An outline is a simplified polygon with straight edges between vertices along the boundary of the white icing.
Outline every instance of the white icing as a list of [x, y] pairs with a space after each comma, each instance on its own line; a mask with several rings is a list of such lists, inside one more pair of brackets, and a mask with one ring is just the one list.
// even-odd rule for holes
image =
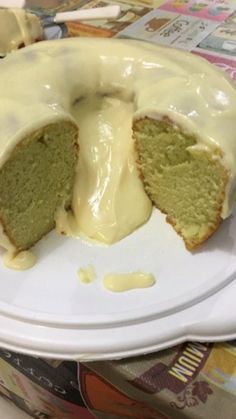
[[29, 269], [35, 265], [36, 261], [36, 257], [32, 252], [28, 251], [23, 251], [16, 253], [6, 252], [3, 257], [4, 265], [9, 268], [15, 270], [25, 270]]
[[95, 241], [108, 244], [116, 242], [132, 232], [150, 216], [152, 205], [144, 191], [142, 183], [137, 174], [131, 125], [133, 108], [132, 103], [115, 98], [93, 96], [81, 101], [73, 110], [73, 114], [79, 126], [80, 157], [74, 191], [74, 197], [72, 205], [77, 227], [77, 233], [84, 235]]
[[78, 276], [81, 282], [85, 284], [89, 284], [93, 282], [96, 278], [96, 274], [95, 269], [93, 265], [89, 265], [86, 267], [80, 268], [78, 271]]
[[114, 292], [122, 292], [135, 289], [142, 288], [149, 288], [155, 284], [155, 277], [151, 274], [138, 271], [139, 272], [123, 273], [114, 273], [108, 274], [104, 277], [103, 282], [104, 287], [108, 290]]
[[223, 153], [222, 162], [230, 173], [230, 180], [221, 217], [227, 217], [232, 210], [233, 200], [235, 196], [236, 163], [236, 142], [234, 137], [236, 125], [236, 91], [228, 77], [204, 60], [191, 54], [146, 43], [128, 40], [88, 39], [74, 39], [48, 41], [36, 44], [10, 55], [0, 63], [0, 89], [1, 93], [0, 106], [0, 166], [4, 163], [18, 142], [26, 135], [51, 121], [55, 122], [64, 119], [78, 119], [81, 132], [81, 147], [73, 203], [75, 218], [71, 224], [62, 210], [57, 214], [58, 228], [69, 234], [82, 233], [109, 244], [128, 234], [148, 219], [151, 207], [136, 173], [132, 139], [130, 133], [132, 119], [148, 116], [155, 118], [169, 117], [184, 130], [195, 134], [198, 140], [197, 148], [213, 150], [218, 147]]
[[43, 38], [43, 30], [39, 20], [36, 16], [21, 9], [0, 9], [0, 55], [4, 56], [8, 53], [19, 48], [21, 46], [26, 46], [31, 44], [34, 42]]

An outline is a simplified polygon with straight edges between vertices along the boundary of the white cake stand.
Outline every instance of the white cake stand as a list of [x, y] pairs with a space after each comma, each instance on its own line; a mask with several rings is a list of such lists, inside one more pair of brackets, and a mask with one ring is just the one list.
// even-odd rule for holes
[[[59, 237], [53, 232], [40, 242], [34, 249], [39, 261], [33, 269], [23, 272], [15, 272], [0, 266], [0, 346], [15, 351], [38, 356], [55, 358], [83, 360], [100, 360], [120, 358], [157, 351], [187, 340], [210, 341], [223, 341], [236, 338], [236, 217], [234, 216], [224, 222], [218, 231], [200, 250], [193, 253], [187, 252], [182, 241], [165, 221], [163, 215], [154, 210], [151, 220], [136, 232], [120, 242], [110, 247], [98, 247], [87, 244], [81, 241]], [[116, 294], [106, 291], [101, 284], [105, 274], [111, 272], [130, 272], [138, 270], [154, 273], [157, 283], [151, 288]], [[93, 264], [98, 278], [90, 285], [80, 284], [77, 274], [77, 269]]]

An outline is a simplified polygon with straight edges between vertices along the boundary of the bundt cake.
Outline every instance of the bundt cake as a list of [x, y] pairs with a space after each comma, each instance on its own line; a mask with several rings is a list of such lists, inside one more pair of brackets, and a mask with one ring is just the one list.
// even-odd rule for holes
[[227, 76], [203, 59], [188, 53], [137, 41], [113, 39], [83, 39], [79, 38], [42, 42], [25, 48], [10, 55], [0, 63], [0, 134], [0, 244], [13, 253], [29, 248], [56, 225], [57, 231], [70, 235], [84, 235], [98, 242], [112, 243], [124, 237], [148, 220], [153, 204], [167, 215], [167, 219], [183, 238], [188, 249], [193, 249], [205, 241], [218, 227], [221, 221], [231, 213], [235, 199], [236, 161], [236, 92], [234, 86]]
[[4, 57], [6, 55], [10, 52], [26, 46], [43, 39], [43, 29], [40, 21], [37, 16], [26, 11], [21, 9], [6, 9], [2, 8], [4, 9], [0, 9], [0, 57]]

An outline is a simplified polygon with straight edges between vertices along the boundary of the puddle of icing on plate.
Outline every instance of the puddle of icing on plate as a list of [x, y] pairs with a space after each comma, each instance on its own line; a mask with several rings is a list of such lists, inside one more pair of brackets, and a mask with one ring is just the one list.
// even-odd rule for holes
[[114, 292], [122, 292], [134, 289], [142, 288], [146, 288], [150, 287], [154, 285], [156, 281], [154, 275], [138, 271], [137, 272], [125, 273], [113, 273], [105, 275], [103, 282], [104, 287], [108, 290]]
[[[114, 292], [123, 292], [128, 291], [134, 289], [144, 288], [148, 288], [154, 285], [156, 281], [154, 275], [150, 273], [146, 273], [139, 271], [134, 272], [126, 273], [110, 273], [105, 275], [103, 279], [103, 285], [106, 290]], [[80, 268], [77, 273], [80, 281], [85, 284], [91, 284], [95, 280], [97, 276], [93, 265], [89, 265], [86, 267]]]
[[16, 254], [13, 252], [7, 251], [4, 255], [3, 257], [4, 265], [9, 268], [15, 270], [25, 270], [30, 268], [34, 266], [36, 262], [36, 257], [32, 252], [28, 251], [22, 251]]
[[88, 266], [84, 268], [80, 268], [78, 271], [78, 276], [80, 281], [85, 284], [89, 284], [93, 282], [96, 278], [96, 273], [94, 268], [92, 265], [88, 265]]

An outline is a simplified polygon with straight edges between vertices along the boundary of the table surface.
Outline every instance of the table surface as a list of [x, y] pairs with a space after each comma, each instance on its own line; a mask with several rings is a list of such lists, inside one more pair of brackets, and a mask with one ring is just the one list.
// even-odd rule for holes
[[11, 404], [10, 402], [6, 401], [1, 397], [0, 398], [0, 406], [1, 418], [8, 419], [33, 419], [28, 415], [26, 414], [22, 411], [16, 407]]

